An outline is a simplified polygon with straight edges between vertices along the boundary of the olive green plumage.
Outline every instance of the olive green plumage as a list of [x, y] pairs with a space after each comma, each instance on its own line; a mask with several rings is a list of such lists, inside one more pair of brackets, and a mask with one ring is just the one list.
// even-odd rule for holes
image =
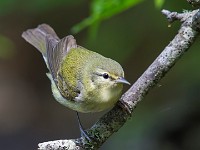
[[51, 81], [53, 94], [56, 100], [62, 104], [74, 110], [81, 112], [95, 112], [102, 111], [109, 108], [113, 107], [121, 95], [123, 83], [129, 84], [124, 78], [124, 73], [122, 68], [120, 64], [113, 60], [105, 57], [95, 52], [86, 49], [76, 44], [76, 41], [73, 36], [69, 35], [60, 40], [52, 28], [45, 24], [43, 24], [34, 29], [30, 29], [23, 33], [22, 36], [24, 39], [37, 48], [42, 54], [45, 61], [50, 72], [47, 76], [48, 76]]

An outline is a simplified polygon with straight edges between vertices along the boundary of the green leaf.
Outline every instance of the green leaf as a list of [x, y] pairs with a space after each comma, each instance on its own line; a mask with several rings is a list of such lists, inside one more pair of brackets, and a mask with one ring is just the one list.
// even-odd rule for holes
[[163, 5], [165, 1], [166, 0], [154, 0], [155, 7], [158, 9], [160, 9]]
[[100, 22], [107, 19], [124, 11], [138, 4], [144, 0], [94, 0], [91, 2], [90, 11], [91, 9], [91, 14], [88, 18], [84, 19], [84, 20], [73, 27], [72, 30], [73, 33], [77, 33], [79, 32], [85, 28], [94, 24], [95, 24], [96, 27], [98, 22], [98, 24], [102, 23]]

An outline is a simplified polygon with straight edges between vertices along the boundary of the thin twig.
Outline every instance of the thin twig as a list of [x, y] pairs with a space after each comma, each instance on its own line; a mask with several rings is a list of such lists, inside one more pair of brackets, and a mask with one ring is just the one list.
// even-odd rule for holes
[[200, 0], [187, 0], [189, 3], [196, 7], [199, 7], [200, 5]]

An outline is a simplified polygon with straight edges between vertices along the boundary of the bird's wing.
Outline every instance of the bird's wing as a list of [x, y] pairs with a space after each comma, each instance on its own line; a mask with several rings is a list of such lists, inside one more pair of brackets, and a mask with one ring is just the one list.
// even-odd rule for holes
[[56, 45], [59, 40], [60, 40], [53, 29], [48, 25], [46, 24], [42, 24], [40, 25], [36, 28], [32, 29], [28, 29], [27, 31], [23, 32], [22, 37], [28, 42], [35, 47], [42, 53], [45, 58], [46, 56], [46, 40], [44, 40], [48, 37], [46, 36], [51, 37], [51, 41], [53, 45]]
[[51, 41], [51, 38], [46, 38], [47, 56], [47, 60], [49, 67], [51, 73], [55, 82], [57, 83], [57, 74], [59, 70], [61, 64], [64, 58], [70, 50], [72, 48], [77, 48], [77, 46], [76, 41], [72, 35], [69, 35], [60, 40], [56, 46], [54, 48]]

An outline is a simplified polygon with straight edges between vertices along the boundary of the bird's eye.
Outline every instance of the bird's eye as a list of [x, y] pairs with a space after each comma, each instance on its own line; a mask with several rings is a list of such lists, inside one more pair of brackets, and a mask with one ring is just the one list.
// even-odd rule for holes
[[110, 76], [106, 73], [104, 73], [103, 76], [104, 79], [108, 79], [109, 77]]

